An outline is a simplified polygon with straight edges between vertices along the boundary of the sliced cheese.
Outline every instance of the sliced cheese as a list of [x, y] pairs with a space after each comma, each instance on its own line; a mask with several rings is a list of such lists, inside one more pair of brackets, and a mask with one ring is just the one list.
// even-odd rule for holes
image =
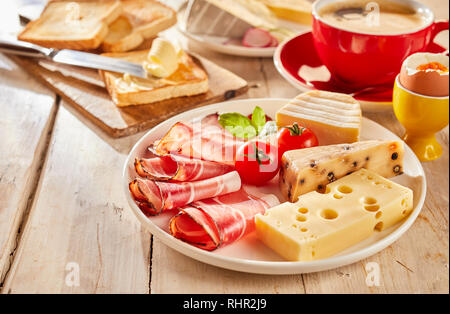
[[293, 21], [298, 23], [310, 25], [312, 22], [312, 4], [306, 0], [260, 0], [278, 17], [284, 19]]
[[297, 123], [301, 126], [308, 128], [317, 136], [320, 145], [325, 145], [349, 143], [353, 143], [359, 140], [361, 125], [362, 115], [359, 102], [352, 97], [345, 94], [317, 91], [312, 91], [300, 95], [293, 100], [278, 111], [276, 119], [279, 127], [289, 126]]
[[276, 19], [274, 15], [267, 7], [260, 3], [256, 0], [206, 0], [206, 1], [223, 10], [239, 18], [252, 26], [267, 29], [273, 29], [277, 27], [277, 23]]
[[389, 178], [403, 173], [404, 144], [399, 141], [374, 141], [366, 141], [349, 144], [343, 144], [317, 147], [286, 152], [283, 156], [280, 173], [280, 186], [283, 196], [291, 202], [297, 201], [300, 195], [316, 190], [321, 191], [325, 190], [326, 185], [353, 172], [363, 168], [373, 171], [384, 177]]
[[303, 195], [297, 203], [286, 203], [270, 209], [263, 215], [256, 215], [256, 229], [259, 239], [265, 244], [287, 260], [294, 261], [309, 261], [327, 258], [336, 254], [369, 237], [375, 232], [384, 230], [396, 224], [411, 213], [413, 206], [413, 191], [388, 180], [371, 171], [362, 169], [329, 185], [325, 194], [314, 192]]

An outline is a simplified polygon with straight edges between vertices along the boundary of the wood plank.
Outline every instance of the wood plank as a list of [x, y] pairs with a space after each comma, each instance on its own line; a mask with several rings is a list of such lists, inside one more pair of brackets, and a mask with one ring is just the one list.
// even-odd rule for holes
[[55, 95], [37, 83], [5, 56], [0, 54], [0, 135], [1, 139], [0, 144], [0, 286], [9, 268], [18, 239], [20, 227], [23, 223], [27, 213], [29, 200], [33, 195], [38, 177], [38, 169], [42, 165], [49, 131], [52, 127], [55, 108]]
[[[62, 106], [58, 112], [49, 151], [27, 225], [13, 265], [5, 283], [3, 293], [148, 293], [149, 282], [150, 234], [143, 230], [126, 203], [121, 182], [121, 171], [126, 155], [117, 151], [88, 128]], [[66, 285], [67, 276], [75, 269], [73, 265], [79, 265], [79, 286]], [[135, 142], [136, 138], [130, 136], [128, 146]]]
[[[97, 130], [94, 124], [66, 103], [58, 113], [57, 122], [42, 176], [24, 235], [19, 246], [14, 264], [8, 276], [2, 293], [35, 292], [65, 292], [108, 293], [112, 292], [143, 293], [305, 293], [374, 293], [385, 292], [448, 293], [448, 146], [449, 139], [448, 128], [439, 134], [439, 139], [444, 145], [444, 158], [424, 165], [428, 176], [429, 188], [426, 204], [417, 222], [399, 241], [377, 255], [355, 264], [326, 272], [297, 276], [268, 276], [245, 274], [221, 269], [198, 262], [173, 251], [155, 239], [150, 252], [150, 235], [144, 231], [130, 211], [122, 194], [120, 169], [128, 151], [141, 134], [118, 140], [109, 138]], [[277, 74], [270, 59], [239, 58], [217, 54], [189, 45], [192, 50], [200, 53], [223, 67], [238, 73], [258, 88], [252, 88], [246, 97], [292, 97], [298, 93]], [[381, 269], [381, 287], [367, 288], [365, 266], [367, 262], [378, 262]], [[80, 267], [80, 287], [65, 286], [68, 262], [76, 262]], [[391, 113], [367, 115], [400, 135], [401, 128]], [[428, 0], [440, 17], [448, 16], [448, 8], [443, 12], [441, 0]], [[14, 117], [23, 117], [24, 111], [19, 111]], [[31, 137], [38, 136], [33, 133], [23, 133]], [[0, 213], [0, 235], [3, 220]], [[0, 158], [0, 170], [6, 168], [2, 163]], [[16, 176], [16, 182], [23, 177]]]
[[[19, 239], [21, 226], [25, 223], [29, 206], [29, 202], [33, 197], [39, 175], [39, 169], [42, 164], [49, 132], [52, 127], [56, 107], [55, 102], [56, 96], [51, 92], [35, 81], [8, 58], [0, 54], [0, 174], [0, 290], [5, 277], [10, 268]], [[0, 10], [0, 36], [13, 36], [21, 28], [15, 12], [20, 4], [18, 1], [11, 1]]]
[[176, 293], [205, 294], [214, 293], [225, 294], [229, 293], [236, 294], [256, 293], [269, 294], [304, 293], [303, 283], [301, 276], [281, 276], [259, 275], [238, 272], [222, 269], [199, 262], [183, 255], [169, 248], [157, 239], [153, 239], [151, 290], [150, 288], [151, 293], [159, 294], [166, 293]]

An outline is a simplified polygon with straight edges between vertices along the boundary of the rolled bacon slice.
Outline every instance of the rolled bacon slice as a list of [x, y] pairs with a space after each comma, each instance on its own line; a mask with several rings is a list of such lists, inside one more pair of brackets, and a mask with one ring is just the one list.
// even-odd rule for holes
[[238, 191], [241, 187], [241, 180], [239, 174], [235, 171], [223, 175], [202, 181], [175, 183], [161, 182], [145, 179], [138, 178], [129, 184], [129, 188], [132, 195], [137, 204], [144, 213], [148, 216], [154, 216], [160, 214], [164, 211], [179, 208], [189, 204], [193, 202], [218, 196]]
[[187, 182], [203, 180], [223, 175], [234, 170], [233, 166], [198, 159], [194, 159], [171, 154], [164, 156], [157, 156], [147, 159], [136, 159], [135, 164], [136, 171], [141, 177], [161, 181], [170, 181]]
[[173, 236], [195, 246], [208, 251], [212, 251], [222, 246], [233, 243], [255, 230], [255, 226], [254, 217], [259, 213], [264, 214], [266, 210], [279, 204], [278, 199], [273, 195], [266, 195], [260, 198], [250, 195], [243, 188], [238, 191], [230, 194], [195, 202], [187, 206], [180, 209], [180, 213], [172, 218], [170, 222], [170, 231]]
[[245, 142], [235, 137], [229, 132], [222, 127], [218, 121], [218, 114], [212, 114], [200, 119], [195, 120], [191, 123], [183, 123], [179, 122], [174, 125], [169, 131], [159, 142], [155, 143], [155, 150], [158, 154], [163, 155], [170, 153], [174, 153], [195, 159], [207, 160], [230, 165], [234, 165], [235, 161], [235, 156], [237, 149]]

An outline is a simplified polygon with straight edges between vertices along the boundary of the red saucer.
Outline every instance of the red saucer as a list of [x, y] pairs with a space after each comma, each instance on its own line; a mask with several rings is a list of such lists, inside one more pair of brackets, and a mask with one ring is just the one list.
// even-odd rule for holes
[[[351, 94], [358, 100], [362, 102], [371, 103], [373, 109], [373, 104], [391, 104], [392, 100], [392, 94], [394, 82], [390, 85], [376, 86], [371, 87], [361, 90], [357, 90], [338, 81], [333, 77], [320, 60], [315, 49], [311, 32], [307, 32], [291, 39], [278, 47], [274, 57], [275, 65], [277, 69], [283, 77], [300, 90], [313, 89]], [[447, 50], [436, 43], [432, 43], [427, 52], [440, 53]]]

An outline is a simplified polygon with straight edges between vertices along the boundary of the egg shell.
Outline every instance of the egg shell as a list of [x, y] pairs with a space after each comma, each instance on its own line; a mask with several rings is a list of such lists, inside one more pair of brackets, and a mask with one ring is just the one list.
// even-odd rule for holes
[[449, 75], [442, 75], [436, 71], [419, 71], [413, 75], [409, 75], [405, 66], [403, 66], [400, 75], [400, 83], [407, 89], [411, 91], [422, 95], [434, 97], [444, 97], [449, 96]]
[[438, 62], [448, 69], [449, 65], [449, 57], [443, 54], [425, 53], [417, 53], [408, 57], [403, 63], [400, 74], [400, 82], [403, 87], [415, 93], [432, 97], [449, 97], [449, 72], [440, 73], [439, 71], [428, 69], [430, 70], [418, 70], [418, 67], [422, 65], [426, 65], [432, 62]]

